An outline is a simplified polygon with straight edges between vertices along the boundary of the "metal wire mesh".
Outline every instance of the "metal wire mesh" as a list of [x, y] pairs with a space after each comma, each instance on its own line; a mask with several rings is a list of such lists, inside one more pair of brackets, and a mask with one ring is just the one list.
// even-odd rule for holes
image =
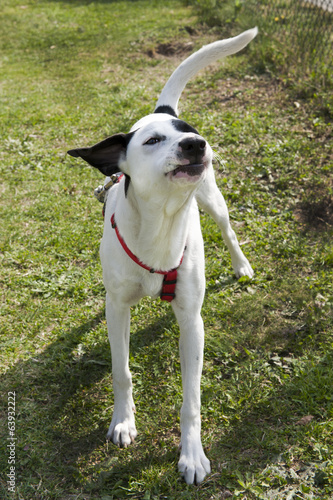
[[333, 69], [333, 0], [247, 0], [243, 5], [251, 14], [253, 21], [263, 28], [264, 34], [275, 37], [283, 46], [286, 55], [291, 63], [296, 63], [303, 67], [307, 65], [310, 70], [315, 68], [319, 65]]

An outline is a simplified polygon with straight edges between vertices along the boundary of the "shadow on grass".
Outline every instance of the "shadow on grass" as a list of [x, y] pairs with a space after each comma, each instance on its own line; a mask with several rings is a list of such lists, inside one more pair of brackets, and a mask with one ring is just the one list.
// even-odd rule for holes
[[[25, 498], [47, 498], [41, 493], [37, 495], [36, 490], [39, 482], [47, 482], [49, 488], [53, 481], [58, 484], [62, 475], [62, 480], [59, 489], [68, 484], [71, 488], [83, 482], [78, 464], [83, 457], [89, 457], [97, 447], [106, 447], [105, 437], [112, 415], [112, 386], [110, 349], [105, 326], [105, 341], [100, 342], [78, 358], [74, 353], [86, 334], [100, 324], [104, 319], [104, 310], [85, 323], [72, 329], [67, 333], [59, 334], [57, 339], [42, 352], [26, 361], [17, 363], [2, 376], [1, 387], [4, 399], [9, 392], [16, 392], [16, 427], [15, 431], [17, 460], [16, 467], [18, 482]], [[149, 345], [159, 340], [159, 332], [171, 326], [175, 319], [171, 311], [147, 327], [131, 335], [131, 352], [134, 356], [143, 344]], [[7, 498], [6, 486], [8, 467], [6, 445], [8, 441], [7, 426], [3, 426], [1, 444], [2, 450], [1, 467], [3, 498]], [[110, 444], [108, 448], [108, 457], [118, 454], [118, 449]], [[7, 419], [7, 415], [3, 414], [3, 420]], [[3, 406], [7, 408], [7, 400]], [[29, 484], [28, 490], [23, 489]]]
[[[235, 412], [235, 417], [230, 419], [225, 428], [221, 427], [222, 435], [211, 447], [209, 454], [212, 461], [212, 469], [219, 472], [219, 482], [228, 487], [242, 489], [237, 480], [248, 478], [248, 487], [265, 484], [264, 491], [269, 485], [273, 488], [281, 487], [281, 495], [272, 498], [287, 498], [287, 489], [302, 485], [318, 493], [318, 498], [332, 498], [328, 496], [320, 496], [326, 492], [320, 489], [326, 485], [326, 479], [321, 484], [318, 478], [321, 474], [328, 478], [325, 469], [329, 466], [331, 458], [331, 439], [333, 404], [331, 389], [333, 382], [333, 349], [316, 362], [310, 361], [305, 362], [303, 368], [293, 373], [293, 364], [297, 365], [297, 358], [291, 359], [275, 356], [271, 370], [275, 373], [277, 381], [268, 391], [264, 386], [261, 398], [255, 395], [252, 403], [250, 395], [244, 403], [244, 411]], [[290, 376], [284, 379], [283, 371], [288, 371]], [[283, 488], [287, 488], [285, 494]]]
[[[123, 492], [129, 487], [130, 479], [134, 477], [141, 481], [142, 472], [154, 468], [161, 469], [149, 482], [158, 491], [168, 490], [171, 472], [176, 472], [178, 456], [174, 443], [180, 436], [169, 427], [175, 425], [176, 415], [161, 417], [163, 403], [155, 389], [148, 384], [139, 388], [143, 393], [141, 398], [151, 401], [149, 408], [141, 408], [147, 412], [155, 408], [155, 419], [161, 419], [162, 428], [157, 429], [157, 422], [142, 431], [137, 444], [121, 452], [112, 445], [106, 446], [105, 437], [112, 413], [110, 350], [105, 330], [105, 341], [100, 342], [78, 359], [72, 354], [85, 335], [104, 320], [104, 313], [100, 312], [94, 318], [64, 334], [37, 356], [25, 362], [19, 362], [2, 377], [2, 392], [16, 391], [17, 473], [25, 498], [56, 498], [50, 491], [52, 484], [55, 491], [74, 491], [83, 490], [92, 492], [111, 491], [114, 495], [119, 485]], [[210, 435], [205, 423], [203, 427], [203, 439], [206, 435], [214, 443], [207, 454], [212, 461], [213, 475], [200, 487], [203, 496], [206, 488], [220, 489], [234, 481], [235, 472], [258, 474], [269, 464], [276, 463], [278, 457], [296, 446], [301, 436], [308, 432], [308, 428], [296, 425], [298, 420], [311, 413], [315, 422], [323, 422], [333, 407], [326, 397], [333, 384], [332, 353], [328, 353], [317, 366], [312, 366], [303, 376], [291, 375], [289, 380], [266, 391], [261, 398], [253, 397], [253, 405], [246, 403], [246, 409], [230, 419], [227, 427], [214, 421]], [[171, 329], [175, 321], [172, 311], [168, 311], [148, 326], [134, 333], [131, 338], [131, 355], [140, 354], [143, 347], [156, 344], [156, 357], [162, 348], [161, 333]], [[7, 471], [6, 435], [1, 441], [3, 449], [2, 475]], [[185, 492], [187, 487], [173, 473], [173, 487]], [[38, 495], [37, 488], [42, 482], [48, 490]], [[146, 415], [140, 410], [141, 426]], [[169, 434], [166, 438], [163, 427], [168, 427]], [[326, 412], [318, 413], [318, 408], [326, 408]], [[164, 374], [154, 382], [158, 385]], [[321, 386], [324, 377], [326, 386]], [[280, 369], [277, 365], [277, 377]], [[229, 417], [233, 413], [228, 409]]]

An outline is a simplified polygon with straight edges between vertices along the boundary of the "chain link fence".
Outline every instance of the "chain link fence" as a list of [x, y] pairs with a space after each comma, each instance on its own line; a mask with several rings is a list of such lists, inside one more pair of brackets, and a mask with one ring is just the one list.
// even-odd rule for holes
[[311, 76], [311, 81], [319, 83], [324, 87], [333, 85], [333, 0], [184, 0], [186, 4], [190, 4], [195, 7], [202, 22], [210, 26], [218, 26], [223, 27], [225, 36], [239, 33], [239, 29], [246, 29], [255, 25], [259, 27], [259, 36], [257, 42], [257, 58], [258, 68], [261, 64], [265, 69], [272, 68], [290, 76], [296, 80], [302, 80], [306, 76]]
[[306, 1], [313, 4], [329, 12], [333, 12], [333, 0], [304, 0]]
[[315, 72], [320, 66], [320, 71], [333, 72], [333, 0], [247, 0], [242, 3], [242, 8], [248, 11], [250, 17], [261, 29], [262, 34], [269, 37], [273, 36], [281, 45], [286, 58], [286, 63], [290, 65], [298, 65], [300, 68]]

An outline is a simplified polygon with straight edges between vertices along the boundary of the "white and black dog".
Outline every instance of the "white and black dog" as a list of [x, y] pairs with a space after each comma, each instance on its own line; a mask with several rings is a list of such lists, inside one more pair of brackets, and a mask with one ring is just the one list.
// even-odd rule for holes
[[162, 91], [154, 112], [138, 121], [129, 132], [116, 134], [91, 147], [71, 150], [69, 154], [74, 157], [80, 157], [107, 176], [120, 172], [124, 173], [117, 183], [107, 191], [104, 230], [100, 251], [106, 295], [106, 315], [111, 348], [114, 397], [114, 414], [106, 437], [118, 446], [128, 446], [137, 436], [134, 414], [135, 408], [132, 393], [132, 382], [129, 366], [130, 308], [145, 296], [160, 297], [171, 302], [180, 328], [180, 351], [183, 391], [183, 403], [181, 411], [181, 435], [179, 468], [187, 483], [200, 483], [210, 471], [210, 464], [204, 452], [201, 442], [200, 401], [200, 383], [203, 361], [204, 333], [201, 309], [205, 291], [204, 251], [197, 203], [212, 216], [222, 231], [223, 238], [229, 249], [236, 277], [253, 275], [252, 268], [240, 248], [229, 221], [228, 211], [223, 197], [216, 185], [212, 163], [213, 153], [208, 143], [194, 128], [177, 117], [178, 100], [188, 80], [204, 67], [220, 58], [236, 53], [245, 47], [258, 33], [256, 27], [235, 37], [209, 44], [190, 56], [175, 70]]

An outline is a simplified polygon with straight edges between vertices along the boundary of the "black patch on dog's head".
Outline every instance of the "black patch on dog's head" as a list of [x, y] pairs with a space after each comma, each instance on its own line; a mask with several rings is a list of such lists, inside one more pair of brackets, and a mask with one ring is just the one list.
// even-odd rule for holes
[[177, 119], [178, 120], [172, 120], [172, 124], [176, 130], [181, 132], [188, 133], [193, 133], [199, 135], [200, 135], [198, 131], [193, 127], [187, 123], [181, 120]]
[[177, 118], [177, 115], [175, 111], [171, 106], [167, 105], [160, 105], [162, 106], [158, 106], [155, 110], [154, 113], [161, 113], [168, 114]]

